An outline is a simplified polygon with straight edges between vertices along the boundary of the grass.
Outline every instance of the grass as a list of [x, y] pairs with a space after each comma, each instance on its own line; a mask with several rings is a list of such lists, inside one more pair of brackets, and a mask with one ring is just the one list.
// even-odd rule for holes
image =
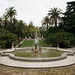
[[38, 42], [38, 46], [46, 47], [50, 46], [44, 41], [46, 40], [39, 40]]
[[17, 50], [14, 52], [10, 52], [12, 53], [16, 56], [21, 57], [34, 58], [45, 58], [52, 57], [56, 57], [60, 56], [63, 52], [51, 49], [52, 50], [44, 50], [45, 52], [34, 53], [30, 51], [32, 50]]
[[34, 46], [35, 40], [25, 40], [21, 45], [21, 47], [29, 47]]
[[[35, 40], [25, 40], [21, 45], [21, 47], [30, 47], [35, 45]], [[46, 47], [50, 46], [43, 40], [39, 40], [38, 42], [38, 46]]]

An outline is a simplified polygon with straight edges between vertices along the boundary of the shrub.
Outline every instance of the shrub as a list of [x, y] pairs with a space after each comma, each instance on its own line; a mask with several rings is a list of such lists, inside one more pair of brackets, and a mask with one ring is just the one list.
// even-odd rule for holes
[[1, 29], [3, 30], [0, 30], [0, 42], [1, 40], [0, 44], [2, 48], [10, 48], [11, 47], [11, 43], [17, 39], [17, 36], [16, 35], [9, 32], [10, 31], [5, 30]]
[[74, 38], [72, 34], [67, 32], [59, 32], [55, 33], [49, 33], [49, 34], [46, 39], [47, 43], [50, 44], [54, 46], [65, 45], [63, 46], [72, 45], [72, 40], [74, 43]]
[[1, 39], [0, 44], [2, 48], [6, 48], [6, 43], [8, 43], [4, 40], [2, 40]]

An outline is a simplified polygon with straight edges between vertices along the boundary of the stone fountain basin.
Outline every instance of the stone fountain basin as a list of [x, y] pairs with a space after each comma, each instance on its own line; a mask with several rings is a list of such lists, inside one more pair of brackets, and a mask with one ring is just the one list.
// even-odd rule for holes
[[[22, 57], [18, 57], [13, 54], [9, 53], [5, 53], [8, 52], [9, 52], [21, 49], [31, 49], [31, 47], [27, 47], [23, 48], [15, 48], [4, 51], [0, 52], [0, 55], [3, 56], [9, 56], [9, 58], [20, 61], [24, 61], [37, 62], [41, 62], [54, 61], [61, 60], [67, 58], [68, 55], [72, 55], [73, 56], [75, 52], [75, 51], [68, 50], [57, 48], [58, 49], [56, 50], [63, 51], [67, 51], [64, 53], [60, 55], [62, 56], [57, 57], [43, 58], [28, 58]], [[53, 47], [43, 47], [41, 48], [48, 49], [57, 49]]]

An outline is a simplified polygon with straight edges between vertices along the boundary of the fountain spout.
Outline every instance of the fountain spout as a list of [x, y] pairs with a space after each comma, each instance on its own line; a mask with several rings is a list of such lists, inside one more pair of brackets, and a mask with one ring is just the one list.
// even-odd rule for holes
[[38, 39], [37, 32], [36, 30], [35, 37], [35, 44], [38, 44]]
[[37, 44], [38, 46], [38, 39], [37, 32], [36, 30], [35, 41], [35, 46], [34, 50], [32, 45], [32, 50], [31, 48], [32, 52], [38, 53], [40, 51], [41, 53], [41, 45], [38, 50]]
[[36, 30], [35, 41], [35, 53], [37, 50], [37, 54], [38, 52], [37, 46], [38, 42], [37, 31]]

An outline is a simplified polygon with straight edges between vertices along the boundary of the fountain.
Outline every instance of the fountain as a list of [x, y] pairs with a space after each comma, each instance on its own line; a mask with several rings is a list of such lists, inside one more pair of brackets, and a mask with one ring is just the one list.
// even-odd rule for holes
[[37, 53], [40, 51], [41, 53], [41, 46], [39, 47], [39, 51], [37, 46], [38, 44], [38, 39], [37, 32], [36, 30], [35, 41], [35, 50], [32, 45], [32, 50], [31, 48], [32, 52]]

